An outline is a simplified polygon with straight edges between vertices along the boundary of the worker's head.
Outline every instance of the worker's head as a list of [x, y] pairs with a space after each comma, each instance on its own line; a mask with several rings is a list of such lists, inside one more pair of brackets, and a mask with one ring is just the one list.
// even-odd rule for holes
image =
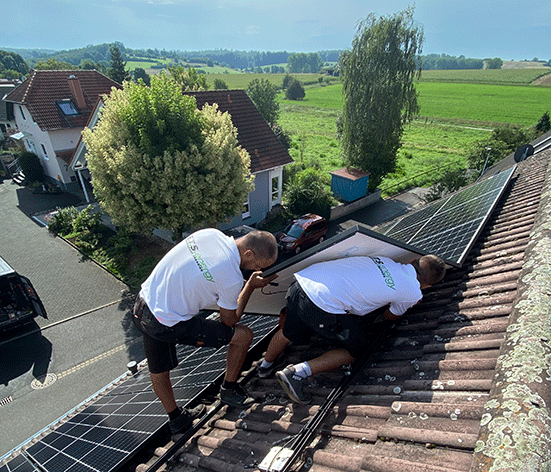
[[442, 280], [444, 278], [446, 271], [446, 266], [444, 262], [440, 257], [433, 255], [426, 255], [413, 261], [412, 264], [415, 268], [417, 273], [417, 277], [421, 285], [421, 288], [426, 288], [435, 284]]
[[273, 234], [268, 232], [255, 230], [236, 240], [237, 245], [241, 256], [241, 270], [251, 270], [256, 271], [264, 269], [272, 265], [276, 261], [278, 254], [277, 242]]

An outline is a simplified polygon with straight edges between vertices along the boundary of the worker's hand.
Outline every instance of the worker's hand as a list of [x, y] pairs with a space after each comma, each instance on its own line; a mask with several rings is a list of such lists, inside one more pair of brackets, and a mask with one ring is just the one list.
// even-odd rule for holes
[[262, 271], [254, 271], [251, 275], [247, 283], [251, 287], [249, 288], [255, 289], [264, 287], [274, 280], [279, 275], [275, 274], [268, 277], [261, 277]]

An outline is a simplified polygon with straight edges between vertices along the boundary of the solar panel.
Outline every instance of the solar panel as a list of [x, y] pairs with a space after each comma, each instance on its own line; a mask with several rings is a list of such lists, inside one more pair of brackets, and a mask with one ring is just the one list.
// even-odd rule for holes
[[472, 185], [447, 197], [426, 206], [421, 210], [407, 215], [388, 226], [380, 229], [381, 233], [388, 237], [414, 247], [425, 253], [430, 253], [438, 255], [448, 263], [457, 266], [461, 266], [467, 255], [506, 187], [516, 167], [515, 166], [492, 177]]
[[[61, 421], [60, 425], [26, 448], [25, 452], [14, 457], [0, 467], [0, 472], [109, 472], [117, 470], [123, 465], [148, 441], [167, 424], [167, 415], [152, 389], [148, 372], [142, 369], [85, 406], [75, 414]], [[201, 348], [189, 346], [178, 346], [179, 366], [171, 372], [175, 395], [180, 405], [185, 406], [222, 378], [226, 368], [227, 346], [219, 348]], [[255, 347], [274, 329], [278, 322], [276, 318], [256, 315], [244, 315], [240, 322], [253, 330], [254, 336], [251, 348]]]

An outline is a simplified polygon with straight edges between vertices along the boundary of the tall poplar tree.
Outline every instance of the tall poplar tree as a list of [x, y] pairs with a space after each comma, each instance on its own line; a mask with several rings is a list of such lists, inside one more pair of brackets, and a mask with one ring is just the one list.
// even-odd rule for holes
[[377, 18], [373, 13], [361, 21], [353, 41], [353, 48], [341, 54], [340, 63], [344, 98], [342, 144], [346, 160], [350, 166], [356, 167], [370, 172], [369, 188], [374, 189], [380, 184], [385, 174], [395, 171], [397, 152], [401, 145], [401, 139], [404, 125], [418, 113], [417, 93], [413, 83], [415, 76], [420, 74], [420, 66], [419, 55], [422, 49], [423, 35], [422, 27], [414, 24], [413, 18], [414, 8], [410, 7], [404, 11], [390, 16]]

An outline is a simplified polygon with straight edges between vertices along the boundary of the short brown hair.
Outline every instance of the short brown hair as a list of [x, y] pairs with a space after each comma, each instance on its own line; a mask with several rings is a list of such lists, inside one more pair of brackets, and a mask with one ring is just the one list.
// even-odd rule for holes
[[261, 260], [272, 260], [277, 258], [278, 254], [277, 242], [273, 234], [266, 231], [254, 230], [242, 237], [246, 248], [252, 250], [257, 258]]
[[421, 283], [432, 285], [436, 284], [444, 278], [446, 273], [446, 265], [442, 259], [435, 255], [426, 255], [412, 262], [417, 272], [419, 281]]

